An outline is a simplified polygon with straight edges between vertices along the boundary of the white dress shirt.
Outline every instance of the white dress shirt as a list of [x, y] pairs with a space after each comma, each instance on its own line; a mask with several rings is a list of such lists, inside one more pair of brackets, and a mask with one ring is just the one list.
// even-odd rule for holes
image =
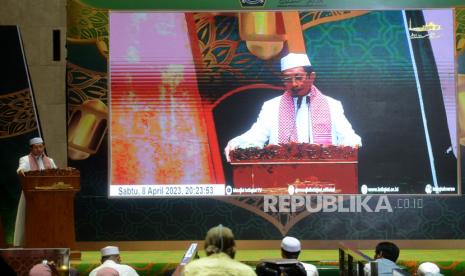
[[[377, 266], [378, 274], [380, 276], [387, 276], [392, 275], [392, 271], [400, 267], [396, 265], [396, 263], [391, 261], [391, 260], [383, 258], [379, 258], [381, 259], [376, 259], [375, 262], [377, 262]], [[370, 263], [366, 263], [364, 267], [364, 275], [366, 276], [370, 276], [371, 274], [371, 268]]]
[[318, 271], [315, 265], [305, 263], [301, 262], [301, 263], [304, 267], [306, 271], [307, 275], [308, 276], [319, 276]]

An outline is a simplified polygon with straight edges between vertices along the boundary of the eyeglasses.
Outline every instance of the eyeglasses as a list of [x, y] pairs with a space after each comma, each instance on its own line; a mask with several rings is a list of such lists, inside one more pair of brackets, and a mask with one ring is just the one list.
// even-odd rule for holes
[[294, 82], [292, 81], [300, 82], [306, 79], [306, 75], [297, 75], [293, 76], [286, 76], [282, 77], [282, 81], [285, 82]]

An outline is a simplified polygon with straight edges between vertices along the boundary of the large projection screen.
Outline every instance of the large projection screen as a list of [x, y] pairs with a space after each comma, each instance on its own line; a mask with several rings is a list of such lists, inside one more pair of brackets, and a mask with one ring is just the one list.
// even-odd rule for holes
[[[221, 196], [225, 195], [298, 194], [333, 193], [340, 194], [459, 194], [457, 147], [453, 9], [430, 10], [256, 12], [110, 12], [109, 104], [110, 108], [109, 151], [109, 197]], [[242, 145], [236, 155], [244, 159], [228, 162], [224, 150], [230, 140], [248, 131], [256, 121], [264, 103], [284, 94], [279, 59], [296, 49], [308, 55], [316, 76], [314, 84], [321, 93], [341, 103], [345, 117], [356, 134], [361, 137], [361, 146], [323, 145], [304, 143], [249, 145]], [[293, 19], [301, 23], [291, 25]]]

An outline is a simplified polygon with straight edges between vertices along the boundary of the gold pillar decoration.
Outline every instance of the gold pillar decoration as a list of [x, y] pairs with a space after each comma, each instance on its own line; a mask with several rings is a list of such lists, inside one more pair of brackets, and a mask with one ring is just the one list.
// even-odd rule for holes
[[74, 160], [82, 160], [97, 152], [104, 137], [107, 131], [108, 123], [107, 124], [108, 108], [101, 100], [87, 100], [80, 106], [71, 113], [68, 123], [68, 157]]
[[285, 39], [285, 35], [283, 26], [282, 17], [280, 12], [244, 12], [239, 14], [239, 31], [241, 39], [245, 41], [247, 47], [251, 53], [263, 60], [267, 60], [279, 54], [283, 48]]
[[300, 20], [299, 12], [295, 11], [285, 11], [287, 12], [282, 12], [283, 22], [287, 40], [288, 49], [290, 53], [302, 53], [306, 54], [306, 50], [305, 43], [302, 31], [302, 28]]

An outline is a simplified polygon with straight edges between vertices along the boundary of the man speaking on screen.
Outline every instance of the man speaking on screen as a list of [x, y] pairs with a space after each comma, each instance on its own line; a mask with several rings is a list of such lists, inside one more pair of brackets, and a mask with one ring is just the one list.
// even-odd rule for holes
[[314, 84], [316, 75], [306, 54], [290, 53], [281, 59], [281, 67], [282, 79], [285, 89], [283, 94], [265, 102], [262, 107], [257, 120], [247, 132], [229, 141], [225, 149], [226, 159], [230, 161], [229, 152], [235, 148], [256, 147], [262, 147], [267, 144], [275, 144], [296, 142], [329, 145], [361, 146], [361, 138], [355, 132], [345, 116], [341, 102], [322, 94]]

